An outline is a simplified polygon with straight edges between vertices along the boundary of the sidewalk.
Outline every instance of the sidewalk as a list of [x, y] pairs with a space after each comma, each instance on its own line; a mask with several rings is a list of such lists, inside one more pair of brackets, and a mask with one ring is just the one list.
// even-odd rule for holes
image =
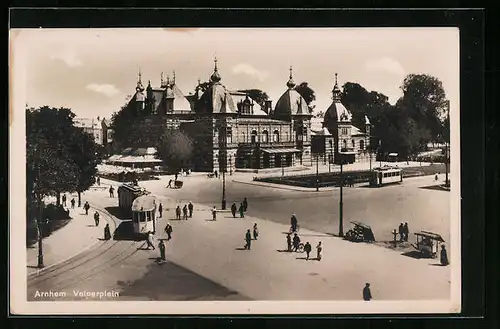
[[[49, 267], [73, 257], [82, 252], [91, 248], [101, 242], [100, 238], [103, 238], [105, 224], [109, 222], [112, 233], [115, 227], [113, 220], [100, 211], [100, 222], [98, 227], [95, 226], [93, 214], [97, 211], [91, 207], [89, 211], [89, 216], [84, 214], [83, 203], [81, 208], [70, 209], [70, 215], [71, 219], [65, 226], [43, 239], [43, 255], [45, 268]], [[38, 259], [38, 243], [36, 243], [27, 248], [27, 276], [40, 271], [37, 267]]]

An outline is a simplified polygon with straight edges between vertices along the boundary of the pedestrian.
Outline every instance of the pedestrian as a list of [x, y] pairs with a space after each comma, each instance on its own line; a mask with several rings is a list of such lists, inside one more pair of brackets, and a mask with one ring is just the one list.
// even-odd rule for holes
[[177, 220], [181, 220], [181, 209], [179, 205], [176, 207], [176, 218]]
[[407, 243], [409, 236], [409, 229], [408, 224], [409, 223], [405, 222], [403, 228], [404, 237], [404, 241], [406, 241]]
[[182, 210], [183, 214], [183, 218], [184, 220], [188, 220], [188, 212], [187, 205], [184, 205], [184, 206]]
[[442, 267], [443, 266], [447, 266], [449, 263], [447, 255], [447, 250], [445, 249], [445, 245], [441, 245], [440, 259]]
[[306, 253], [306, 260], [309, 260], [310, 254], [312, 248], [309, 242], [305, 242], [307, 243], [304, 246], [304, 250]]
[[397, 236], [398, 234], [396, 229], [394, 229], [392, 233], [393, 235], [393, 242], [396, 247], [397, 241]]
[[246, 196], [243, 201], [244, 212], [246, 212], [248, 207], [248, 204]]
[[172, 187], [171, 183], [172, 185], [172, 180], [170, 179], [168, 184], [167, 187], [167, 188], [171, 188]]
[[154, 237], [152, 232], [150, 231], [149, 230], [147, 237], [147, 246], [148, 244], [147, 250], [151, 249], [149, 248], [152, 247], [154, 251], [155, 250], [154, 243]]
[[176, 172], [175, 177], [174, 183], [177, 182], [178, 176], [178, 172], [177, 174]]
[[96, 228], [99, 224], [99, 218], [100, 216], [98, 212], [96, 211], [94, 214], [94, 217]]
[[236, 203], [233, 202], [232, 206], [231, 207], [231, 212], [233, 216], [233, 218], [237, 218], [236, 217], [237, 208]]
[[162, 214], [163, 208], [162, 203], [160, 202], [158, 210], [159, 212], [159, 218], [162, 218]]
[[104, 229], [104, 239], [107, 240], [111, 239], [111, 235], [110, 231], [109, 224], [107, 223]]
[[109, 194], [112, 199], [114, 196], [114, 190], [113, 186], [110, 186], [109, 190]]
[[363, 300], [368, 301], [369, 301], [373, 298], [372, 297], [370, 289], [370, 284], [368, 283], [366, 283], [364, 288], [363, 289]]
[[404, 224], [401, 222], [399, 226], [398, 231], [400, 237], [400, 241], [401, 243], [404, 239]]
[[240, 203], [239, 209], [240, 217], [240, 218], [244, 218], [244, 208], [243, 203]]
[[435, 181], [438, 181], [438, 174], [435, 174]]
[[297, 229], [297, 223], [298, 225], [297, 219], [295, 213], [293, 213], [291, 217], [291, 231], [292, 233], [296, 231]]
[[256, 240], [257, 240], [259, 233], [257, 226], [257, 223], [254, 223], [253, 230], [253, 239]]
[[73, 197], [71, 200], [71, 208], [74, 209], [75, 205], [75, 200]]
[[218, 178], [218, 172], [216, 169], [214, 172], [215, 178]]
[[298, 249], [300, 244], [300, 238], [297, 233], [294, 234], [293, 243], [293, 250], [295, 253]]
[[78, 201], [78, 208], [82, 207], [81, 206], [81, 199], [79, 196]]
[[62, 203], [65, 208], [66, 206], [66, 201], [67, 199], [66, 194], [63, 194], [62, 197]]
[[245, 248], [246, 250], [250, 250], [251, 244], [251, 234], [250, 229], [248, 229], [245, 236], [246, 243]]
[[317, 260], [320, 261], [322, 257], [322, 245], [321, 240], [316, 247], [317, 251]]
[[188, 205], [189, 214], [189, 218], [192, 218], [194, 207], [191, 201], [190, 201]]
[[88, 212], [90, 208], [90, 206], [88, 202], [88, 200], [84, 205], [85, 215], [88, 215]]
[[286, 238], [287, 242], [287, 251], [290, 252], [292, 251], [292, 242], [291, 235], [292, 234], [288, 233]]
[[213, 221], [216, 221], [217, 211], [216, 207], [214, 206], [212, 210], [212, 215]]
[[166, 225], [166, 226], [164, 230], [167, 235], [167, 240], [171, 240], [171, 236], [172, 236], [173, 229], [169, 222]]
[[162, 239], [159, 243], [158, 246], [160, 250], [160, 260], [161, 262], [165, 262], [166, 260], [165, 249], [165, 245]]
[[100, 186], [100, 178], [98, 175], [96, 182], [97, 180], [97, 185]]

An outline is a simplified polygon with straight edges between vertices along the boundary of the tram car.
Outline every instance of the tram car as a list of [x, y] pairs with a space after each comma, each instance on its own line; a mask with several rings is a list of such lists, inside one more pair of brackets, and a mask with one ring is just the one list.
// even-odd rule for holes
[[145, 189], [138, 186], [134, 184], [127, 184], [129, 183], [119, 186], [117, 191], [118, 195], [119, 203], [119, 207], [123, 214], [131, 215], [132, 205], [135, 199], [141, 196], [149, 194]]
[[154, 234], [156, 231], [157, 217], [156, 219], [157, 202], [155, 197], [151, 195], [143, 195], [136, 198], [133, 202], [131, 207], [132, 213], [132, 218], [134, 233], [140, 235], [147, 234], [151, 231]]
[[401, 183], [403, 180], [403, 174], [401, 169], [397, 167], [384, 167], [380, 168], [375, 168], [372, 172], [372, 176], [370, 180], [370, 185], [373, 187], [379, 187], [390, 184]]

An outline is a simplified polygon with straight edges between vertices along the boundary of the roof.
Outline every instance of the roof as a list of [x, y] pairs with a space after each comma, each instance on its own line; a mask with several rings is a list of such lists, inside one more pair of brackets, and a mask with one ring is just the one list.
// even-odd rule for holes
[[444, 240], [439, 234], [427, 231], [421, 231], [413, 234], [416, 234], [414, 235], [428, 237], [435, 240], [442, 242], [446, 242]]
[[[242, 102], [246, 99], [247, 95], [246, 93], [235, 91], [229, 91], [229, 92], [233, 99], [236, 105], [237, 104], [241, 102]], [[252, 101], [253, 105], [253, 114], [251, 115], [263, 115], [267, 116], [266, 112], [262, 110], [261, 106], [256, 102], [249, 96], [247, 97]]]
[[356, 225], [369, 229], [371, 229], [371, 227], [361, 222], [357, 221], [351, 221], [352, 224]]
[[137, 197], [133, 202], [132, 205], [132, 211], [150, 211], [155, 209], [156, 207], [156, 199], [154, 196], [150, 195], [145, 195]]
[[366, 135], [365, 133], [358, 128], [353, 125], [351, 127], [351, 135], [355, 136], [358, 135]]
[[156, 148], [152, 147], [147, 147], [149, 148], [138, 148], [132, 151], [134, 152], [131, 152], [135, 155], [152, 155], [156, 154], [157, 151]]
[[289, 89], [283, 93], [283, 94], [278, 100], [274, 109], [271, 115], [278, 116], [285, 116], [306, 115], [310, 115], [309, 106], [308, 108], [307, 103], [305, 100], [295, 89]]
[[200, 99], [199, 104], [201, 111], [207, 113], [237, 113], [237, 109], [234, 101], [229, 91], [220, 82], [216, 82], [211, 84], [207, 90], [203, 94]]
[[324, 120], [325, 126], [329, 126], [332, 123], [337, 124], [335, 123], [342, 122], [351, 122], [352, 118], [352, 115], [343, 104], [339, 101], [334, 101], [329, 107], [326, 112], [324, 116]]
[[332, 135], [327, 128], [322, 128], [319, 130], [313, 130], [311, 127], [311, 135], [314, 136], [332, 136]]
[[301, 152], [300, 150], [293, 148], [277, 148], [273, 149], [261, 149], [263, 152], [268, 153], [290, 153]]

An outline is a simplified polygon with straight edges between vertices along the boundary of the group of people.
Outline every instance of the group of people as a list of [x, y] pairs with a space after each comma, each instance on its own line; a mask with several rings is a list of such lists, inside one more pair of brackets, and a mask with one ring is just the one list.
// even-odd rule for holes
[[[245, 250], [250, 250], [251, 246], [252, 236], [251, 230], [249, 229], [248, 229], [245, 235], [245, 239], [246, 243], [244, 247]], [[257, 223], [254, 223], [253, 228], [253, 240], [257, 240], [259, 233], [258, 226], [257, 228]]]
[[[179, 204], [176, 208], [176, 219], [179, 220], [188, 220], [188, 218], [192, 218], [193, 210], [194, 210], [194, 206], [190, 200], [189, 204], [183, 206], [182, 210]], [[160, 218], [161, 216], [161, 211], [160, 213]], [[181, 212], [182, 214], [182, 219], [181, 216]], [[160, 206], [161, 208], [161, 203]]]
[[[301, 242], [300, 238], [297, 233], [294, 233], [294, 236], [292, 240], [291, 233], [288, 233], [286, 238], [287, 244], [287, 251], [290, 252], [297, 252], [299, 248]], [[304, 251], [306, 254], [306, 260], [310, 260], [310, 254], [312, 250], [312, 248], [311, 244], [307, 241], [304, 245]], [[316, 256], [316, 260], [320, 261], [322, 257], [322, 243], [320, 240], [318, 244], [316, 247], [317, 254]]]
[[233, 216], [233, 218], [237, 218], [236, 217], [237, 210], [239, 212], [240, 216], [240, 218], [244, 218], [244, 214], [247, 210], [248, 204], [247, 198], [243, 198], [245, 199], [241, 202], [239, 208], [234, 201], [231, 206], [231, 212]]
[[409, 231], [408, 224], [406, 221], [405, 223], [401, 222], [399, 226], [398, 231], [400, 238], [400, 242], [407, 242], [409, 237]]

